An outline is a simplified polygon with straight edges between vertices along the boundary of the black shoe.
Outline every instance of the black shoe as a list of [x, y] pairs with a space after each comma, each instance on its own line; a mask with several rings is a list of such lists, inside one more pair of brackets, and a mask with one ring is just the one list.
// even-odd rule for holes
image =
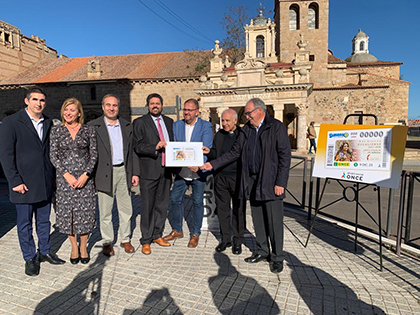
[[261, 261], [267, 261], [267, 257], [263, 256], [259, 254], [253, 254], [253, 255], [249, 257], [244, 259], [246, 261], [244, 262], [253, 263], [257, 263]]
[[40, 264], [37, 258], [34, 258], [27, 261], [26, 260], [25, 267], [25, 274], [29, 276], [35, 276], [39, 274], [40, 268]]
[[240, 255], [242, 253], [242, 249], [241, 244], [234, 244], [232, 248], [232, 253], [236, 255]]
[[74, 264], [78, 264], [81, 259], [79, 255], [77, 258], [71, 258], [70, 256], [70, 260], [71, 264], [76, 265]]
[[215, 248], [216, 252], [221, 252], [225, 251], [227, 247], [231, 247], [232, 246], [230, 242], [226, 243], [223, 242], [219, 243], [219, 245]]
[[270, 265], [270, 269], [272, 273], [278, 273], [282, 272], [284, 267], [283, 265], [283, 261], [279, 261], [281, 262], [271, 262]]
[[88, 264], [90, 260], [90, 257], [89, 256], [85, 258], [81, 257], [80, 258], [81, 263], [84, 264]]
[[56, 264], [54, 265], [63, 264], [65, 263], [65, 261], [61, 259], [55, 254], [50, 253], [45, 255], [39, 254], [39, 260], [40, 262], [44, 262], [46, 261], [50, 263], [51, 264]]

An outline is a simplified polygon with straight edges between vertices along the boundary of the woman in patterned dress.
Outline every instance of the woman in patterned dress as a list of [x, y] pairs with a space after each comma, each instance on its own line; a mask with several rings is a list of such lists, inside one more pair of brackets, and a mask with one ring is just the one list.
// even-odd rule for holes
[[[90, 259], [87, 250], [87, 242], [89, 234], [95, 226], [96, 194], [91, 176], [97, 160], [97, 147], [95, 130], [90, 126], [84, 125], [83, 109], [80, 101], [74, 98], [69, 98], [64, 101], [61, 109], [62, 125], [52, 127], [50, 138], [50, 159], [56, 170], [57, 185], [56, 198], [56, 224], [61, 233], [68, 234], [72, 249], [70, 258], [71, 264], [76, 264], [80, 261], [86, 264]], [[80, 235], [80, 250], [77, 242], [77, 235]]]

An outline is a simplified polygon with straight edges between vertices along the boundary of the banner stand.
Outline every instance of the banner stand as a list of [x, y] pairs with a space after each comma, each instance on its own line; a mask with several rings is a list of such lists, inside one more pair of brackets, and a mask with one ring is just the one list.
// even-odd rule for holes
[[[384, 270], [383, 269], [382, 238], [381, 213], [380, 188], [378, 185], [366, 184], [360, 189], [360, 182], [346, 181], [347, 182], [354, 183], [354, 188], [350, 186], [344, 188], [342, 184], [343, 190], [343, 196], [342, 198], [349, 202], [356, 202], [355, 235], [354, 247], [355, 253], [357, 250], [358, 225], [359, 211], [359, 206], [363, 209], [374, 222], [378, 225], [379, 230], [379, 245], [380, 267], [380, 271]], [[378, 223], [376, 223], [374, 219], [367, 211], [359, 201], [359, 192], [369, 186], [374, 186], [374, 190], [378, 191], [377, 192], [378, 214]], [[316, 217], [320, 211], [320, 207], [321, 203], [325, 190], [326, 186], [330, 180], [334, 180], [340, 183], [340, 180], [334, 178], [330, 178], [326, 177], [324, 183], [319, 200], [316, 200], [316, 206], [315, 211], [304, 247], [306, 248], [308, 244], [310, 236], [312, 232], [315, 222]], [[355, 196], [354, 199], [349, 199], [346, 195], [346, 189], [351, 189], [354, 193]], [[335, 201], [323, 207], [323, 209], [336, 202], [337, 201]]]

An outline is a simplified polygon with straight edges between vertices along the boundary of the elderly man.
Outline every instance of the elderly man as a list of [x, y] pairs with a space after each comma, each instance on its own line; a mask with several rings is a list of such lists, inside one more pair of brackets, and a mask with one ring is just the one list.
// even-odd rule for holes
[[[17, 228], [19, 241], [25, 264], [25, 273], [30, 276], [38, 276], [40, 269], [40, 262], [47, 261], [52, 264], [61, 264], [66, 263], [50, 251], [50, 221], [51, 199], [54, 189], [54, 168], [49, 159], [49, 135], [52, 124], [52, 120], [43, 114], [46, 104], [46, 94], [39, 88], [33, 88], [28, 91], [25, 100], [26, 108], [4, 119], [0, 128], [0, 158], [4, 172], [8, 181], [10, 201], [16, 205], [17, 215]], [[37, 253], [33, 236], [33, 229], [32, 220], [35, 215], [35, 219], [39, 253]]]
[[248, 119], [248, 123], [242, 128], [238, 139], [230, 151], [219, 158], [203, 165], [202, 169], [209, 170], [213, 168], [217, 170], [241, 157], [241, 164], [240, 198], [244, 198], [250, 201], [252, 217], [256, 235], [257, 248], [253, 255], [244, 260], [249, 263], [255, 263], [265, 260], [270, 260], [270, 268], [273, 273], [278, 273], [282, 271], [284, 258], [283, 247], [283, 200], [288, 179], [291, 156], [290, 145], [286, 129], [282, 122], [270, 117], [267, 113], [265, 104], [261, 99], [253, 98], [247, 102], [244, 113]]
[[135, 250], [130, 241], [131, 231], [131, 219], [133, 211], [130, 192], [132, 186], [137, 186], [139, 182], [139, 174], [137, 158], [133, 153], [132, 142], [132, 127], [130, 123], [119, 116], [120, 101], [119, 97], [113, 94], [106, 94], [102, 100], [102, 104], [103, 116], [102, 116], [88, 123], [96, 128], [98, 148], [98, 162], [95, 174], [95, 184], [98, 191], [98, 201], [100, 225], [103, 247], [103, 254], [107, 256], [112, 256], [116, 253], [113, 248], [114, 234], [112, 219], [112, 210], [114, 201], [116, 197], [119, 220], [119, 239], [121, 247], [128, 253], [133, 253]]
[[[223, 252], [228, 247], [232, 246], [232, 254], [241, 254], [245, 227], [245, 203], [240, 200], [238, 196], [238, 185], [240, 177], [240, 169], [238, 172], [238, 163], [235, 161], [219, 169], [214, 173], [215, 183], [214, 190], [217, 209], [217, 214], [219, 219], [221, 235], [222, 238], [220, 244], [214, 249], [218, 252]], [[213, 146], [208, 155], [209, 160], [214, 160], [230, 150], [238, 137], [240, 132], [240, 127], [237, 126], [238, 117], [236, 112], [232, 109], [223, 110], [221, 117], [222, 129], [215, 134]], [[233, 231], [233, 247], [232, 244], [232, 229]], [[231, 215], [231, 202], [232, 204], [232, 218]]]
[[[205, 175], [198, 167], [182, 167], [176, 176], [171, 195], [171, 206], [169, 215], [172, 219], [171, 223], [173, 229], [171, 233], [163, 238], [168, 241], [183, 237], [183, 230], [182, 225], [184, 214], [183, 201], [185, 193], [190, 185], [192, 188], [193, 210], [193, 223], [190, 232], [190, 239], [187, 247], [194, 248], [198, 245], [204, 213], [204, 208], [203, 197], [206, 180]], [[175, 141], [184, 142], [202, 142], [204, 147], [211, 148], [213, 135], [211, 123], [198, 118], [199, 112], [199, 105], [197, 99], [190, 99], [185, 101], [183, 111], [184, 119], [174, 123], [174, 137]]]
[[163, 98], [158, 93], [151, 93], [146, 100], [146, 105], [148, 108], [148, 114], [136, 119], [133, 124], [134, 134], [134, 149], [139, 158], [140, 166], [140, 185], [142, 204], [140, 227], [142, 235], [141, 241], [142, 247], [142, 253], [148, 256], [151, 252], [150, 245], [152, 242], [164, 247], [172, 245], [163, 239], [162, 237], [169, 204], [170, 187], [172, 179], [172, 175], [170, 169], [165, 167], [165, 148], [168, 141], [173, 141], [173, 120], [162, 114], [163, 106]]

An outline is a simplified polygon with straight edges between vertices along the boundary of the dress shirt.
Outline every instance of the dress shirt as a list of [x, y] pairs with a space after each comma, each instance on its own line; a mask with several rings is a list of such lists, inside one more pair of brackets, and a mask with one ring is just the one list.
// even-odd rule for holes
[[25, 109], [25, 110], [29, 117], [41, 141], [42, 141], [43, 135], [43, 130], [44, 124], [43, 126], [44, 118], [43, 116], [37, 121], [30, 115], [27, 109]]
[[112, 154], [113, 165], [119, 165], [123, 163], [124, 163], [123, 145], [123, 141], [121, 127], [118, 119], [116, 123], [117, 124], [111, 125], [107, 120], [105, 116], [104, 119], [108, 132], [110, 139]]
[[167, 142], [171, 141], [170, 140], [168, 132], [166, 128], [165, 122], [164, 121], [162, 115], [158, 116], [160, 117], [151, 116], [154, 122], [157, 129], [158, 131], [158, 124], [157, 119], [160, 118], [160, 123], [164, 137], [164, 140]]

